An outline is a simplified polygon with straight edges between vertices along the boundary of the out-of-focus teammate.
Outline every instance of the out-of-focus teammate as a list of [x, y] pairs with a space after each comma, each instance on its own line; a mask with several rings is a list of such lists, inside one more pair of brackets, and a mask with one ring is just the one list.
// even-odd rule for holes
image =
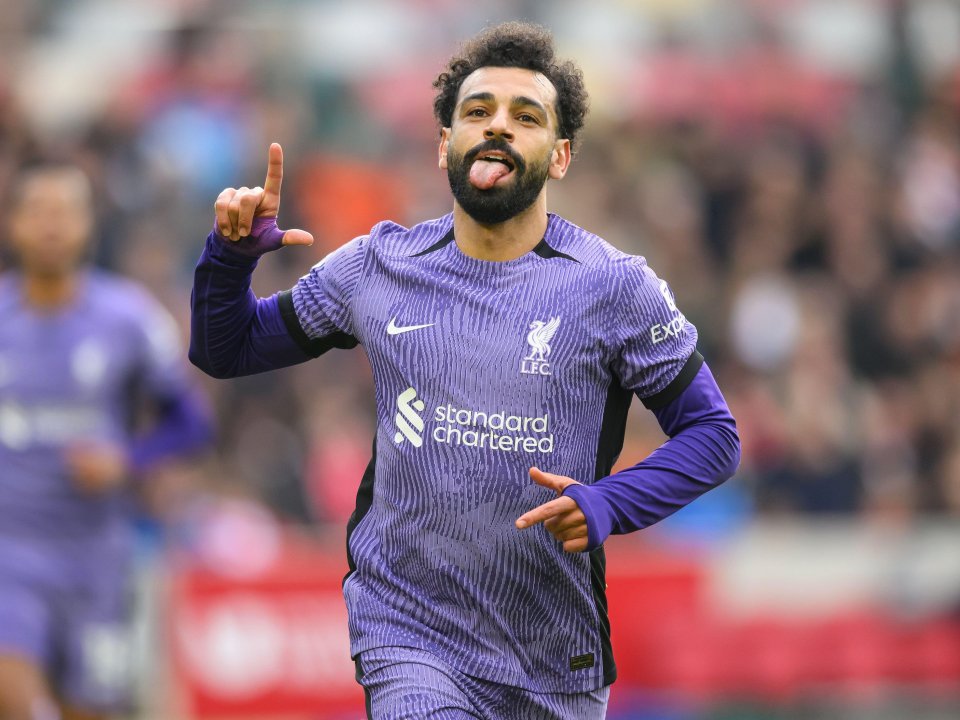
[[[7, 213], [16, 270], [0, 275], [0, 718], [7, 720], [99, 719], [127, 706], [131, 682], [128, 634], [130, 545], [125, 518], [130, 509], [129, 480], [158, 461], [198, 449], [211, 438], [207, 407], [189, 387], [174, 320], [141, 288], [128, 281], [87, 269], [84, 262], [93, 226], [91, 185], [76, 166], [52, 164], [29, 169], [16, 179]], [[136, 418], [150, 412], [153, 420], [140, 432]]]
[[[681, 314], [667, 285], [639, 258], [620, 251], [546, 209], [546, 181], [563, 179], [586, 111], [586, 95], [578, 68], [555, 59], [550, 33], [535, 26], [512, 23], [489, 29], [469, 42], [438, 79], [435, 109], [441, 128], [438, 165], [447, 172], [454, 200], [452, 214], [408, 228], [384, 221], [319, 262], [292, 290], [258, 300], [248, 286], [259, 255], [286, 245], [311, 243], [309, 232], [277, 229], [282, 171], [281, 148], [271, 145], [265, 187], [226, 189], [216, 201], [216, 220], [195, 274], [191, 360], [220, 378], [299, 363], [335, 347], [363, 346], [374, 370], [378, 419], [373, 458], [364, 476], [348, 531], [349, 572], [344, 584], [353, 653], [371, 718], [595, 719], [605, 717], [609, 684], [616, 678], [606, 609], [603, 544], [609, 534], [629, 532], [655, 523], [733, 474], [740, 456], [734, 419], [696, 346], [697, 331]], [[652, 410], [670, 439], [638, 465], [610, 475], [623, 441], [627, 408], [635, 394]]]

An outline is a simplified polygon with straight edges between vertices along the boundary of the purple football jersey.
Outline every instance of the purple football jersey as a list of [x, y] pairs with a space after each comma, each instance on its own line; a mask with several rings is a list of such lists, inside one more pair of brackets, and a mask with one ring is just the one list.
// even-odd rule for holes
[[452, 215], [408, 228], [385, 222], [321, 260], [280, 303], [292, 311], [317, 351], [360, 343], [368, 354], [375, 378], [378, 421], [374, 457], [362, 483], [347, 539], [351, 571], [344, 583], [353, 655], [381, 646], [408, 646], [432, 652], [467, 675], [542, 692], [585, 692], [610, 683], [615, 678], [606, 612], [603, 551], [567, 554], [543, 527], [517, 531], [515, 518], [554, 496], [528, 478], [531, 465], [588, 483], [608, 475], [622, 444], [626, 413], [632, 393], [647, 401], [677, 390], [672, 385], [695, 354], [697, 332], [676, 307], [672, 294], [641, 257], [628, 255], [556, 215], [550, 215], [545, 237], [533, 251], [509, 262], [488, 262], [464, 255], [454, 240]]
[[[134, 283], [100, 273], [84, 273], [76, 296], [64, 306], [45, 311], [26, 303], [20, 276], [11, 273], [0, 278], [0, 597], [0, 651], [25, 656], [41, 666], [61, 699], [92, 712], [113, 712], [126, 708], [132, 687], [124, 653], [129, 652], [129, 569], [133, 551], [125, 518], [131, 505], [122, 488], [98, 495], [82, 494], [69, 476], [65, 456], [72, 446], [105, 441], [124, 447], [134, 468], [144, 468], [164, 457], [193, 450], [208, 441], [209, 429], [205, 408], [188, 386], [176, 325], [168, 313]], [[150, 428], [134, 434], [136, 409], [142, 399], [158, 410]]]
[[92, 271], [84, 275], [77, 296], [66, 306], [48, 311], [33, 308], [24, 300], [19, 276], [11, 272], [0, 278], [0, 503], [0, 536], [43, 539], [84, 539], [115, 534], [115, 527], [125, 512], [122, 491], [91, 497], [78, 491], [67, 476], [64, 453], [72, 444], [93, 441], [106, 441], [129, 447], [137, 398], [175, 398], [184, 392], [186, 377], [177, 327], [167, 312], [143, 290], [132, 282]]

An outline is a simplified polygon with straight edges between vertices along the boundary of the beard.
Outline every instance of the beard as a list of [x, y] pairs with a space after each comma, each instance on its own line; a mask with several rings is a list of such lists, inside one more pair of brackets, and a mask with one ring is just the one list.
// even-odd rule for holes
[[[461, 155], [452, 150], [448, 150], [447, 169], [448, 179], [453, 196], [466, 213], [477, 222], [483, 225], [500, 224], [514, 217], [531, 206], [543, 189], [549, 173], [549, 155], [540, 163], [529, 165], [503, 140], [487, 140]], [[478, 189], [469, 180], [470, 171], [474, 161], [481, 153], [499, 150], [509, 156], [514, 165], [512, 180], [501, 186], [495, 185], [488, 189]]]

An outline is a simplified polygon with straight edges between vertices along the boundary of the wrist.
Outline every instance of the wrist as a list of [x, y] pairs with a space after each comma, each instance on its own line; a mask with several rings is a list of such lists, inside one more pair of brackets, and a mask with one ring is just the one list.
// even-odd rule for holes
[[242, 237], [236, 241], [232, 241], [221, 234], [216, 219], [214, 225], [213, 234], [220, 245], [236, 255], [256, 259], [268, 252], [279, 249], [283, 246], [283, 239], [286, 233], [278, 228], [276, 216], [261, 216], [253, 218], [249, 235]]
[[587, 525], [588, 538], [587, 552], [600, 548], [610, 534], [612, 527], [608, 514], [604, 510], [602, 501], [592, 487], [578, 483], [566, 487], [561, 495], [570, 497], [575, 501], [583, 514]]
[[214, 229], [208, 236], [206, 246], [207, 255], [222, 265], [238, 268], [249, 269], [255, 267], [259, 259], [259, 255], [250, 254], [237, 247], [239, 243], [235, 243], [220, 234], [215, 224]]

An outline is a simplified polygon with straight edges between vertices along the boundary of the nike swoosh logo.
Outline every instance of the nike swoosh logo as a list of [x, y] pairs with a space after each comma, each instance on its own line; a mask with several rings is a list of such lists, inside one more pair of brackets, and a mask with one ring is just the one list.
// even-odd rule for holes
[[397, 326], [395, 323], [395, 318], [392, 318], [387, 327], [387, 334], [391, 336], [430, 327], [437, 323], [433, 323], [407, 326]]

